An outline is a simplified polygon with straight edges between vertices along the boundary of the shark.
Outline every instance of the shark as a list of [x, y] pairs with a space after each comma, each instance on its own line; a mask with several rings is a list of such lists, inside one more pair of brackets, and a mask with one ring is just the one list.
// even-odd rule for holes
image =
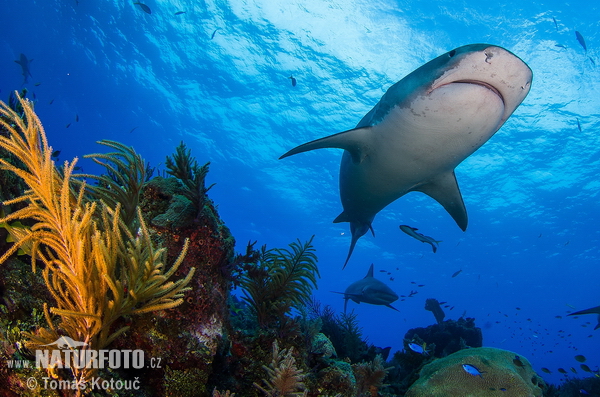
[[594, 330], [599, 329], [600, 327], [600, 306], [596, 306], [598, 307], [595, 307], [583, 310], [568, 314], [568, 316], [575, 316], [587, 314], [597, 314], [598, 316], [598, 323], [595, 327]]
[[343, 149], [339, 178], [340, 197], [343, 211], [333, 222], [349, 222], [351, 234], [350, 248], [344, 264], [345, 269], [359, 238], [370, 230], [374, 235], [372, 224], [377, 213], [399, 198], [410, 192], [421, 192], [431, 197], [444, 207], [460, 228], [465, 232], [468, 221], [465, 205], [455, 175], [455, 168], [493, 136], [522, 102], [530, 91], [533, 74], [528, 65], [518, 57], [502, 47], [486, 44], [470, 44], [452, 50], [426, 63], [390, 87], [375, 106], [362, 118], [355, 128], [299, 145], [282, 155], [280, 159], [316, 149], [331, 148]]
[[344, 295], [345, 302], [344, 305], [344, 313], [346, 312], [347, 304], [349, 299], [359, 304], [362, 302], [377, 305], [383, 305], [397, 311], [399, 310], [390, 305], [399, 298], [397, 294], [383, 282], [374, 278], [373, 273], [374, 266], [372, 263], [367, 274], [364, 278], [355, 282], [348, 286], [344, 293], [333, 291], [332, 292]]
[[27, 58], [22, 52], [19, 59], [14, 61], [16, 63], [20, 65], [22, 70], [22, 73], [24, 77], [24, 81], [23, 84], [26, 84], [28, 81], [28, 77], [32, 77], [30, 70], [30, 65], [33, 60], [34, 59], [28, 60]]

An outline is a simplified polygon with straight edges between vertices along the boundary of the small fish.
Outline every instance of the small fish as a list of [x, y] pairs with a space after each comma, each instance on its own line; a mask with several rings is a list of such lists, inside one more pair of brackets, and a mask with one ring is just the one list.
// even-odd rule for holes
[[557, 47], [565, 49], [568, 48], [564, 45], [560, 44], [556, 44], [555, 47]]
[[552, 18], [552, 19], [555, 25], [556, 31], [558, 31], [558, 27], [556, 19], [553, 17]]
[[394, 281], [395, 280], [394, 277], [390, 277], [390, 281]]
[[462, 269], [459, 270], [453, 273], [451, 277], [453, 278], [459, 275], [462, 271]]
[[578, 361], [578, 362], [583, 363], [586, 361], [586, 357], [582, 355], [577, 355], [573, 357]]
[[563, 374], [567, 374], [567, 371], [566, 370], [562, 368], [558, 368], [557, 371]]
[[580, 368], [584, 371], [586, 372], [593, 373], [593, 371], [585, 364], [580, 364]]
[[56, 150], [52, 152], [51, 157], [56, 158], [58, 158], [61, 152], [61, 150]]
[[437, 246], [441, 241], [434, 240], [433, 238], [424, 235], [415, 231], [419, 229], [411, 227], [407, 225], [400, 225], [399, 228], [404, 232], [410, 236], [424, 243], [427, 243], [431, 245], [434, 253], [437, 251]]
[[589, 56], [588, 57], [588, 58], [595, 67], [596, 65], [596, 64], [594, 60]]
[[220, 28], [216, 28], [213, 32], [211, 36], [211, 40], [214, 39], [215, 36], [218, 30], [220, 30]]
[[543, 367], [542, 366], [541, 370], [546, 373], [550, 374], [552, 373], [551, 370], [547, 369], [549, 368]]
[[38, 87], [39, 86], [43, 83], [39, 82], [37, 83], [35, 83], [34, 86]]
[[181, 15], [186, 13], [186, 11], [179, 11], [174, 14], [175, 15]]
[[585, 395], [589, 395], [589, 391], [588, 393], [585, 389], [581, 389], [580, 388], [579, 393]]
[[55, 99], [51, 99], [49, 102], [49, 105], [53, 104], [54, 100]]
[[139, 5], [142, 10], [148, 14], [150, 14], [152, 13], [150, 8], [147, 5], [140, 2], [136, 2], [132, 3], [135, 5]]
[[555, 318], [560, 319], [562, 319], [562, 316], [558, 315], [556, 316], [555, 317]]
[[290, 80], [291, 78], [291, 83], [294, 88], [297, 84], [297, 81], [293, 76], [292, 74], [289, 78]]
[[76, 122], [79, 122], [79, 118], [78, 114], [76, 114], [75, 119]]
[[80, 166], [76, 166], [72, 169], [76, 171], [82, 170], [83, 172], [83, 168]]
[[526, 366], [517, 354], [513, 360], [513, 363], [517, 366], [522, 368]]
[[388, 271], [382, 269], [381, 271], [380, 269], [380, 272], [385, 273]]
[[65, 127], [65, 128], [69, 128], [71, 124], [72, 123], [68, 123]]
[[421, 345], [414, 343], [412, 343], [412, 342], [408, 344], [408, 346], [413, 352], [424, 355], [428, 355], [429, 354], [426, 350], [426, 344], [425, 342]]
[[462, 366], [465, 372], [466, 372], [473, 376], [481, 376], [479, 377], [483, 378], [483, 375], [482, 374], [486, 372], [481, 372], [479, 369], [474, 366], [470, 364], [462, 364]]
[[580, 133], [581, 131], [582, 133], [582, 130], [579, 119], [577, 117], [576, 121], [577, 119], [577, 125]]
[[570, 367], [571, 372], [575, 373], [576, 375], [577, 373], [577, 372], [575, 368], [574, 367]]
[[585, 41], [583, 37], [580, 32], [576, 31], [575, 32], [577, 41], [578, 41], [585, 51], [587, 54], [587, 49]]

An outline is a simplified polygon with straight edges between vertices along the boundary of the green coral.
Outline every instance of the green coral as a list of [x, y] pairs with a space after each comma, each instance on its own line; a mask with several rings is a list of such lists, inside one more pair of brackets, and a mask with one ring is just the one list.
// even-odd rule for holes
[[167, 173], [179, 179], [184, 184], [185, 188], [182, 193], [189, 199], [194, 206], [198, 215], [203, 209], [206, 197], [206, 193], [212, 188], [213, 184], [207, 188], [205, 185], [205, 178], [209, 169], [210, 161], [200, 167], [197, 162], [191, 155], [191, 150], [187, 149], [183, 141], [176, 149], [176, 152], [173, 157], [167, 156], [165, 164], [168, 169]]
[[301, 309], [309, 302], [313, 288], [317, 286], [318, 271], [315, 250], [312, 245], [313, 237], [303, 245], [300, 241], [290, 244], [291, 250], [283, 249], [275, 249], [267, 250], [263, 247], [259, 260], [256, 264], [248, 265], [248, 271], [242, 276], [241, 285], [244, 290], [243, 300], [249, 304], [261, 328], [267, 326], [284, 322], [286, 315], [293, 309]]
[[119, 203], [121, 207], [121, 218], [133, 231], [136, 227], [134, 222], [139, 201], [140, 193], [145, 182], [146, 174], [146, 167], [143, 159], [133, 148], [111, 140], [102, 140], [97, 143], [113, 148], [115, 152], [102, 154], [98, 153], [84, 156], [91, 159], [98, 164], [106, 168], [107, 174], [100, 176], [89, 174], [79, 174], [74, 176], [80, 178], [88, 178], [98, 180], [98, 186], [87, 185], [86, 190], [88, 195], [94, 199], [103, 201], [111, 208], [115, 208]]
[[[481, 347], [461, 350], [424, 366], [420, 373], [420, 378], [407, 390], [406, 397], [443, 397], [450, 396], [473, 397], [489, 397], [501, 395], [505, 397], [521, 397], [525, 396], [542, 397], [543, 380], [534, 372], [530, 363], [523, 357], [513, 352], [494, 348], [487, 348]], [[481, 372], [482, 376], [475, 376], [465, 371], [463, 364], [472, 365]]]

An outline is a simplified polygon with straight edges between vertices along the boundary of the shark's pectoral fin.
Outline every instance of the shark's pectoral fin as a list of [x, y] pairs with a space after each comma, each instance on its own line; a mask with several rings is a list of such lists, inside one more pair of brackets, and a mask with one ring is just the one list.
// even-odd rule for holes
[[389, 304], [384, 305], [394, 310], [399, 312], [399, 310]]
[[441, 174], [428, 181], [428, 182], [413, 189], [415, 191], [419, 191], [426, 194], [434, 199], [443, 206], [452, 217], [460, 228], [465, 231], [467, 227], [468, 221], [465, 205], [458, 186], [454, 171]]
[[350, 153], [354, 162], [358, 163], [362, 161], [370, 146], [370, 131], [371, 127], [353, 129], [315, 140], [296, 147], [287, 152], [278, 159], [281, 159], [296, 154], [317, 149], [328, 148], [338, 148], [346, 150]]
[[596, 306], [598, 307], [595, 307], [579, 311], [568, 314], [570, 316], [580, 315], [587, 314], [600, 314], [600, 306]]

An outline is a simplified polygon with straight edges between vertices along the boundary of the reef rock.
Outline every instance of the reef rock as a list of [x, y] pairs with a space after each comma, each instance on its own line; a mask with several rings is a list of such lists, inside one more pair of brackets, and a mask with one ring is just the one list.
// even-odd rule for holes
[[[450, 396], [473, 397], [501, 396], [506, 397], [543, 397], [542, 389], [545, 385], [542, 379], [536, 374], [531, 365], [525, 358], [513, 352], [494, 348], [481, 348], [463, 349], [462, 350], [440, 359], [434, 361], [424, 366], [420, 372], [419, 378], [408, 390], [405, 397], [445, 397]], [[464, 363], [476, 368], [482, 375], [474, 375], [466, 371], [463, 367]]]
[[481, 347], [483, 339], [481, 329], [475, 326], [474, 318], [461, 318], [457, 320], [448, 320], [423, 328], [414, 328], [409, 330], [404, 337], [405, 341], [410, 341], [417, 340], [425, 342], [429, 346], [436, 346], [433, 355], [437, 357], [444, 357], [467, 347]]

